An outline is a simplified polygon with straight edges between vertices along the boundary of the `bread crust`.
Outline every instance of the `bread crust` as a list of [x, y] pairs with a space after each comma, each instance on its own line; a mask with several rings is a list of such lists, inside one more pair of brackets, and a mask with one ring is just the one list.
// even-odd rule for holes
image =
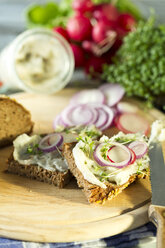
[[26, 109], [19, 103], [16, 100], [4, 95], [0, 95], [0, 147], [4, 147], [4, 146], [12, 144], [12, 141], [19, 135], [24, 133], [29, 134], [32, 132], [33, 126], [34, 124], [31, 119], [31, 115], [29, 111]]
[[99, 186], [93, 184], [89, 182], [85, 179], [83, 175], [77, 167], [75, 163], [72, 151], [75, 145], [75, 143], [65, 143], [63, 147], [63, 154], [67, 161], [68, 165], [69, 168], [71, 172], [77, 180], [78, 187], [82, 188], [82, 189], [89, 203], [103, 203], [107, 200], [109, 200], [115, 197], [120, 193], [127, 187], [137, 179], [144, 178], [147, 176], [147, 172], [145, 171], [144, 170], [144, 174], [135, 174], [130, 177], [128, 181], [124, 184], [119, 186], [115, 184], [111, 183], [106, 183], [106, 189], [104, 189]]
[[72, 175], [69, 170], [65, 171], [66, 172], [54, 171], [50, 171], [43, 168], [37, 165], [32, 165], [34, 164], [28, 165], [20, 164], [18, 161], [14, 160], [13, 155], [12, 153], [7, 162], [7, 171], [13, 174], [18, 174], [16, 175], [22, 176], [33, 179], [50, 184], [52, 184], [59, 187], [59, 188], [63, 188], [66, 184], [68, 184], [72, 177]]

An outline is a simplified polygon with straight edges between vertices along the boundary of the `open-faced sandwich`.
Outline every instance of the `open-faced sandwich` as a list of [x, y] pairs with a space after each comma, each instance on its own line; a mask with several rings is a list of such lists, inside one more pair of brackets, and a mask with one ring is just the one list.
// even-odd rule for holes
[[79, 143], [72, 143], [64, 144], [63, 151], [64, 156], [66, 159], [70, 170], [77, 180], [78, 186], [82, 188], [87, 198], [90, 203], [103, 203], [106, 199], [111, 199], [120, 193], [124, 189], [138, 178], [145, 178], [148, 173], [149, 169], [149, 158], [147, 154], [148, 148], [148, 140], [146, 136], [139, 134], [126, 134], [119, 132], [118, 134], [110, 138], [106, 136], [102, 136], [99, 140], [92, 140], [90, 136], [79, 136]]
[[99, 137], [101, 134], [101, 132], [93, 126], [87, 127], [78, 126], [78, 127], [61, 130], [61, 132], [57, 132], [45, 135], [38, 135], [28, 136], [27, 134], [23, 134], [17, 137], [13, 142], [14, 150], [9, 159], [8, 160], [8, 172], [9, 172], [30, 178], [56, 185], [61, 188], [65, 186], [69, 182], [73, 175], [69, 171], [66, 159], [63, 156], [61, 151], [64, 143], [72, 142], [76, 142], [79, 135], [86, 135], [91, 134], [93, 139]]

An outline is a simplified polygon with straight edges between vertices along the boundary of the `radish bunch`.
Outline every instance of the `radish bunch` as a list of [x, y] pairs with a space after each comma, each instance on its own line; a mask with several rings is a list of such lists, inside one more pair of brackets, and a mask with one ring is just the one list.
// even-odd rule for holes
[[73, 0], [72, 7], [74, 11], [74, 15], [70, 17], [65, 28], [61, 27], [55, 27], [54, 30], [62, 35], [70, 44], [74, 54], [75, 60], [75, 66], [78, 67], [84, 68], [85, 72], [90, 75], [94, 77], [101, 73], [103, 64], [107, 63], [111, 63], [111, 58], [115, 53], [122, 43], [122, 38], [135, 28], [136, 22], [133, 16], [127, 13], [120, 13], [118, 9], [114, 5], [107, 3], [96, 5], [90, 0]]

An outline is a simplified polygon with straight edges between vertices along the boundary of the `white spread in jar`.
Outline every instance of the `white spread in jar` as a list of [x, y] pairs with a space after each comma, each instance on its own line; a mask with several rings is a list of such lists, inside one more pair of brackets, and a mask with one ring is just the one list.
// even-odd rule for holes
[[47, 87], [53, 84], [57, 83], [57, 79], [63, 74], [67, 65], [66, 60], [67, 62], [67, 55], [65, 50], [62, 46], [57, 40], [52, 37], [46, 37], [42, 35], [36, 35], [26, 39], [21, 45], [17, 51], [15, 58], [15, 68], [19, 78], [28, 86], [38, 88], [42, 86], [40, 85]]

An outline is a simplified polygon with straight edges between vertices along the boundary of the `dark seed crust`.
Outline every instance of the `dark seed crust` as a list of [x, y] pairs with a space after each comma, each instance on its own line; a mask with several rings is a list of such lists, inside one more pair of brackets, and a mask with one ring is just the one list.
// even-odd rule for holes
[[72, 177], [72, 175], [69, 170], [68, 170], [64, 172], [54, 171], [54, 172], [46, 170], [39, 166], [35, 165], [26, 165], [20, 164], [16, 161], [14, 160], [13, 155], [11, 155], [7, 162], [8, 166], [7, 171], [13, 174], [17, 174], [18, 175], [27, 177], [33, 179], [43, 182], [47, 183], [52, 184], [59, 187], [59, 188], [63, 188], [66, 184], [68, 184]]
[[138, 174], [132, 175], [126, 183], [120, 186], [117, 185], [112, 183], [106, 183], [106, 189], [104, 189], [98, 186], [88, 182], [88, 181], [84, 179], [83, 175], [77, 167], [75, 163], [74, 158], [72, 152], [73, 147], [74, 149], [75, 143], [65, 143], [63, 147], [63, 152], [64, 156], [67, 160], [68, 166], [71, 172], [77, 180], [78, 186], [83, 189], [83, 191], [88, 200], [89, 203], [103, 203], [107, 200], [109, 200], [115, 197], [116, 196], [137, 179], [140, 178], [145, 178], [147, 174], [146, 170], [145, 172], [144, 170], [144, 174]]

